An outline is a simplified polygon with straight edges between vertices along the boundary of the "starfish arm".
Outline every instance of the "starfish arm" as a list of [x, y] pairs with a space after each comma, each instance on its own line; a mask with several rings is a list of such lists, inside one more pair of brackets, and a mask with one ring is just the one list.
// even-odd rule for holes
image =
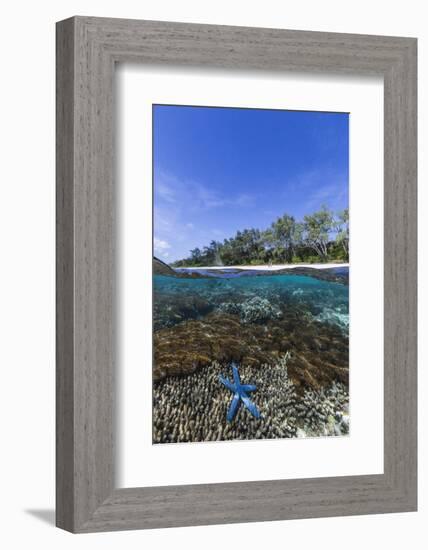
[[238, 368], [234, 365], [232, 367], [233, 373], [233, 377], [235, 385], [238, 386], [241, 384], [239, 374]]
[[229, 408], [226, 418], [228, 422], [231, 422], [234, 418], [237, 412], [239, 405], [240, 401], [240, 397], [238, 393], [235, 393]]
[[255, 418], [260, 418], [260, 413], [256, 405], [250, 400], [248, 396], [241, 396], [241, 398], [245, 406], [249, 411]]
[[227, 379], [226, 379], [220, 375], [219, 377], [219, 381], [228, 389], [234, 393], [236, 392], [236, 389], [234, 385]]
[[245, 384], [241, 386], [241, 389], [245, 392], [251, 392], [256, 390], [257, 389], [256, 385], [250, 384]]

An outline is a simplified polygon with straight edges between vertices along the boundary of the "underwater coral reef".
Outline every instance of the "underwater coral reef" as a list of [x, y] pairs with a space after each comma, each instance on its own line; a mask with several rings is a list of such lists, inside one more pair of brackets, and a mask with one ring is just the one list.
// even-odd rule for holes
[[226, 417], [232, 395], [218, 380], [219, 375], [229, 376], [231, 370], [215, 362], [191, 375], [168, 377], [154, 385], [153, 398], [153, 443], [195, 442], [246, 439], [265, 439], [346, 435], [349, 431], [349, 416], [348, 412], [349, 400], [347, 388], [343, 383], [335, 381], [323, 388], [302, 390], [288, 377], [287, 362], [287, 354], [273, 365], [251, 366], [240, 367], [239, 372], [243, 382], [257, 385], [257, 390], [250, 396], [262, 414], [260, 419], [255, 418], [243, 406], [239, 409], [233, 422], [227, 422]]
[[[254, 275], [228, 275], [187, 278], [159, 274], [154, 277], [153, 441], [157, 443], [238, 439], [341, 435], [348, 433], [349, 333], [349, 312], [347, 279], [331, 280], [300, 274]], [[227, 422], [226, 417], [231, 395], [219, 382], [219, 374], [227, 378], [232, 364], [237, 365], [242, 382], [258, 386], [250, 396], [261, 412], [261, 419], [252, 418], [244, 408], [239, 410], [232, 422]]]

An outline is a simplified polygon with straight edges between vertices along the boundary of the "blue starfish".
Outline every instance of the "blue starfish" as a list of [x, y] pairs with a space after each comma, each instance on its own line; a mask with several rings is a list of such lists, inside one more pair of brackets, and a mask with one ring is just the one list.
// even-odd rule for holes
[[257, 407], [250, 399], [247, 395], [247, 392], [251, 392], [257, 389], [256, 385], [246, 384], [241, 384], [238, 368], [232, 363], [233, 377], [234, 381], [233, 383], [220, 375], [218, 380], [228, 389], [235, 394], [234, 395], [228, 411], [226, 419], [229, 423], [233, 420], [237, 412], [241, 401], [242, 401], [244, 405], [255, 418], [260, 418], [260, 413]]

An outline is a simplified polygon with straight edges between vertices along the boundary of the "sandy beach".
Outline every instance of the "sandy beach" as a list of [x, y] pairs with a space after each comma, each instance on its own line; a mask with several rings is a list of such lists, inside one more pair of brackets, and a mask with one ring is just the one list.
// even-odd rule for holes
[[325, 269], [349, 267], [349, 263], [317, 263], [307, 264], [301, 263], [303, 264], [289, 264], [267, 265], [245, 265], [223, 266], [188, 267], [182, 267], [181, 270], [188, 270], [192, 271], [201, 270], [221, 270], [230, 269], [249, 270], [276, 271], [286, 269], [304, 268]]

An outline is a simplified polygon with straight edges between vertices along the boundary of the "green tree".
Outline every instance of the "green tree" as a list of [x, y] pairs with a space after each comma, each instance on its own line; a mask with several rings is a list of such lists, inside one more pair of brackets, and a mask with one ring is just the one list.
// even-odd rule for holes
[[338, 212], [336, 218], [326, 206], [322, 206], [320, 210], [305, 216], [303, 222], [297, 222], [293, 216], [285, 214], [272, 223], [270, 227], [262, 231], [258, 229], [251, 228], [236, 232], [235, 236], [220, 242], [213, 240], [202, 249], [196, 248], [190, 251], [190, 256], [174, 263], [175, 266], [187, 266], [238, 265], [267, 263], [316, 262], [318, 258], [325, 262], [328, 258], [344, 260], [348, 258], [349, 250], [349, 213], [348, 209]]
[[220, 248], [220, 243], [214, 240], [212, 240], [209, 245], [204, 247], [201, 260], [203, 264], [208, 266], [215, 265], [221, 265]]
[[350, 257], [349, 256], [349, 209], [347, 208], [337, 214], [337, 218], [334, 222], [334, 228], [336, 232], [336, 243], [340, 245], [343, 249], [345, 253], [346, 258]]
[[318, 254], [322, 261], [326, 260], [328, 256], [328, 246], [330, 234], [333, 228], [333, 214], [326, 206], [322, 206], [320, 210], [310, 215], [304, 215], [304, 242]]
[[302, 234], [300, 224], [296, 223], [295, 218], [287, 214], [285, 214], [272, 223], [268, 237], [283, 258], [287, 263], [291, 263], [296, 249], [300, 242]]
[[190, 251], [191, 256], [190, 259], [191, 263], [195, 266], [199, 265], [200, 261], [201, 261], [202, 255], [200, 248], [196, 247], [196, 248]]

